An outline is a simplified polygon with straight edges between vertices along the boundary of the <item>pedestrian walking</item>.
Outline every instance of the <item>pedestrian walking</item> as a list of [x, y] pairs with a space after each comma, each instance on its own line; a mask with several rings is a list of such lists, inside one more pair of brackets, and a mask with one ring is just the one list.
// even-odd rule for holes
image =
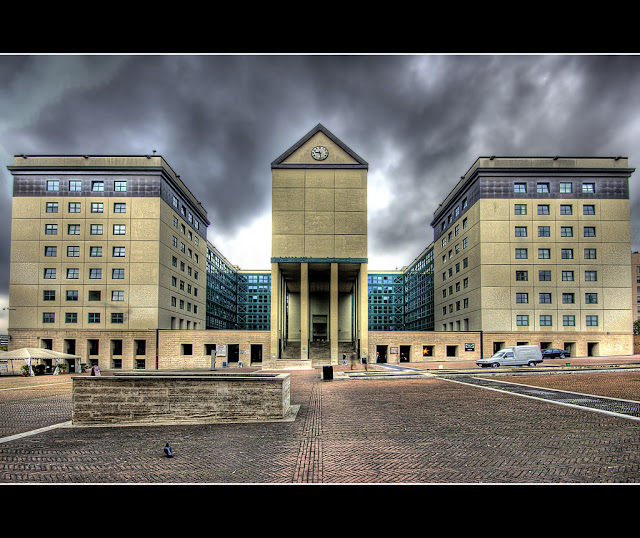
[[353, 351], [350, 357], [351, 370], [353, 370], [354, 365], [356, 365], [356, 355]]

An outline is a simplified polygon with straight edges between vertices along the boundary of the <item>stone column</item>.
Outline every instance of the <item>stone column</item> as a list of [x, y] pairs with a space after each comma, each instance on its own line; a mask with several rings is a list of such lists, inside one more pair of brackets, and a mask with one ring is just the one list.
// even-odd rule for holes
[[338, 364], [338, 348], [339, 320], [338, 311], [338, 263], [331, 263], [330, 290], [330, 319], [329, 323], [330, 331], [330, 356], [331, 364]]
[[368, 360], [368, 264], [363, 262], [360, 266], [358, 297], [358, 305], [359, 317], [358, 317], [360, 345], [360, 357]]
[[271, 330], [271, 359], [274, 360], [280, 358], [278, 343], [279, 345], [280, 322], [280, 280], [279, 263], [271, 263], [271, 320], [270, 324]]
[[308, 359], [309, 355], [309, 292], [308, 269], [308, 263], [306, 262], [301, 263], [301, 269], [300, 273], [301, 277], [300, 288], [300, 318], [301, 340], [300, 347], [301, 359], [304, 360]]

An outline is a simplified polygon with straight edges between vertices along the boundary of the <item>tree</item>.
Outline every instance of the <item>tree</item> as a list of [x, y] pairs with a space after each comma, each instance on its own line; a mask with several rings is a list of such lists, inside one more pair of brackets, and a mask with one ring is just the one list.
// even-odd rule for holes
[[640, 319], [639, 319], [635, 321], [633, 327], [633, 331], [634, 335], [640, 335]]

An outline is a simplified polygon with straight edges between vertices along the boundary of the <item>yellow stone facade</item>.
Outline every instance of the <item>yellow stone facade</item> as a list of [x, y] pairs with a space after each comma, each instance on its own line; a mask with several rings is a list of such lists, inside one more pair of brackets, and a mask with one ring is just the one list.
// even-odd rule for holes
[[314, 347], [319, 353], [328, 354], [331, 363], [337, 363], [338, 356], [352, 346], [361, 357], [367, 357], [367, 174], [369, 165], [322, 126], [319, 125], [272, 163], [272, 318], [271, 359], [298, 359], [312, 362]]

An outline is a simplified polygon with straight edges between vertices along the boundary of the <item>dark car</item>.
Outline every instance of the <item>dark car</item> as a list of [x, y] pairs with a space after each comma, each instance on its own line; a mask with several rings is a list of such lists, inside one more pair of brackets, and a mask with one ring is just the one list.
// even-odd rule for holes
[[569, 352], [565, 350], [559, 349], [543, 349], [542, 352], [543, 358], [558, 358], [563, 359], [570, 356]]

